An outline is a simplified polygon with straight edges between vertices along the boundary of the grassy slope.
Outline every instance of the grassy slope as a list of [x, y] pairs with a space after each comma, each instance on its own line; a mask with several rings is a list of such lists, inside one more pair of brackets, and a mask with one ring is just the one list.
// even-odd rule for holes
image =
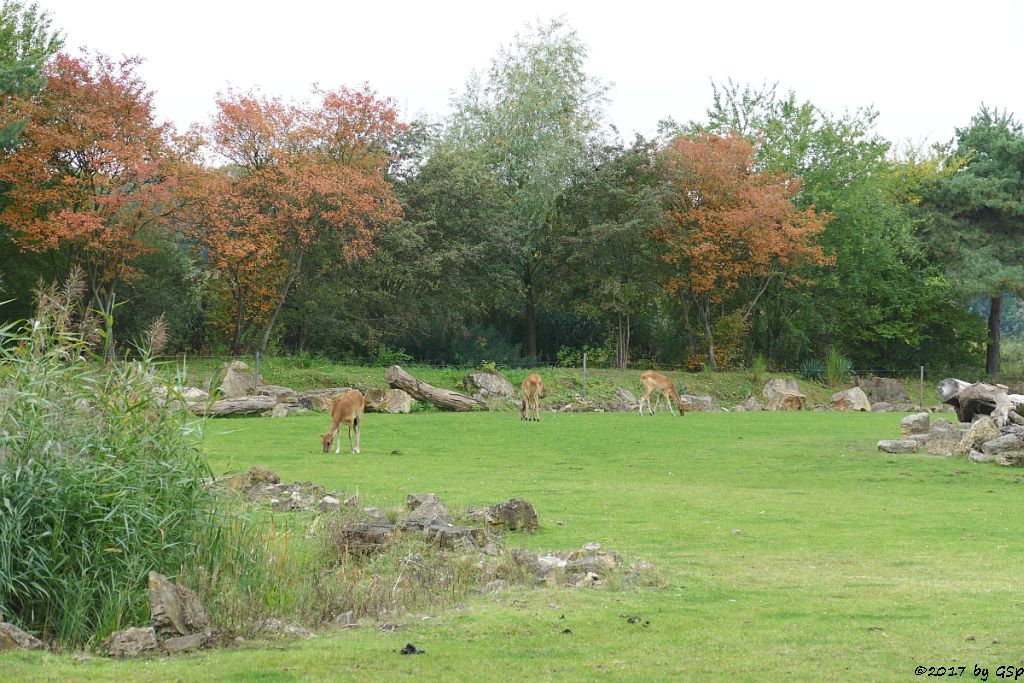
[[[386, 387], [385, 368], [337, 364], [315, 358], [289, 357], [264, 358], [261, 364], [262, 382], [286, 386], [299, 390], [343, 386], [354, 386], [364, 390], [369, 387]], [[731, 407], [751, 394], [763, 401], [761, 389], [770, 377], [791, 375], [770, 373], [755, 380], [751, 373], [739, 371], [694, 373], [675, 371], [670, 373], [682, 393], [715, 396], [723, 407]], [[537, 369], [501, 369], [502, 373], [517, 387], [528, 374], [538, 371], [545, 383], [545, 398], [567, 400], [582, 390], [581, 369], [545, 367]], [[640, 391], [639, 371], [589, 368], [587, 381], [588, 397], [612, 397], [618, 385], [636, 393]], [[462, 379], [470, 370], [411, 365], [404, 368], [419, 379], [433, 385], [463, 392]], [[199, 358], [188, 360], [185, 366], [188, 384], [198, 386], [217, 385], [224, 360]], [[828, 387], [815, 382], [801, 380], [800, 385], [810, 404], [828, 404], [831, 394], [843, 387]], [[169, 362], [164, 365], [169, 376], [182, 367]], [[914, 395], [914, 386], [911, 382], [906, 387]]]
[[[405, 629], [389, 634], [366, 627], [305, 642], [206, 653], [172, 660], [117, 662], [22, 654], [4, 660], [20, 680], [323, 680], [356, 679], [497, 680], [521, 676], [530, 679], [655, 679], [673, 677], [743, 680], [907, 680], [916, 665], [999, 666], [1020, 660], [1022, 625], [1019, 567], [1024, 555], [1022, 472], [956, 460], [878, 454], [873, 442], [898, 433], [898, 414], [691, 414], [681, 419], [662, 414], [646, 419], [630, 414], [548, 414], [540, 424], [523, 424], [506, 414], [367, 416], [361, 456], [319, 454], [316, 433], [325, 427], [324, 416], [216, 421], [210, 425], [206, 446], [217, 472], [267, 463], [286, 480], [312, 479], [347, 492], [357, 490], [373, 504], [398, 505], [409, 491], [436, 491], [452, 508], [523, 496], [537, 507], [543, 525], [538, 535], [513, 539], [536, 549], [570, 548], [595, 540], [632, 558], [648, 559], [661, 568], [663, 587], [620, 591], [535, 589], [468, 598], [465, 608], [404, 618]], [[429, 652], [421, 657], [396, 654], [407, 641]], [[634, 613], [651, 622], [648, 628], [625, 622]]]

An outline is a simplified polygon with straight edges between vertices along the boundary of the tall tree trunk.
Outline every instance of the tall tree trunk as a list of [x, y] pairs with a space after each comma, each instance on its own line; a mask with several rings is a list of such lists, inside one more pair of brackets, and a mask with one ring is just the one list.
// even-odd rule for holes
[[704, 302], [698, 302], [697, 305], [704, 331], [707, 344], [708, 354], [707, 367], [713, 370], [717, 368], [717, 363], [715, 357], [715, 349], [712, 329], [710, 324], [711, 314], [711, 303], [706, 301]]
[[287, 300], [288, 295], [298, 276], [301, 271], [304, 253], [300, 252], [297, 260], [289, 270], [286, 280], [281, 289], [278, 301], [266, 326], [260, 345], [260, 352], [265, 354], [268, 346], [270, 336], [280, 312]]
[[990, 311], [988, 319], [988, 331], [989, 337], [987, 349], [986, 368], [987, 374], [994, 376], [998, 374], [1000, 369], [1000, 327], [1001, 317], [1002, 295], [998, 297], [992, 297], [990, 301]]

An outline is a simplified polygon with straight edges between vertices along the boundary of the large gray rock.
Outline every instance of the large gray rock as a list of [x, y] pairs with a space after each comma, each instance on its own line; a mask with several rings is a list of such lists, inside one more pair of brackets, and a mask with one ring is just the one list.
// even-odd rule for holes
[[169, 654], [178, 654], [188, 652], [195, 651], [204, 647], [208, 640], [208, 633], [195, 633], [190, 635], [169, 638], [160, 642], [160, 647]]
[[925, 452], [929, 454], [947, 457], [951, 457], [955, 455], [958, 447], [967, 429], [962, 429], [957, 426], [951, 425], [941, 428], [932, 428], [925, 443]]
[[838, 392], [832, 395], [831, 400], [831, 405], [834, 410], [841, 411], [862, 411], [866, 412], [871, 410], [871, 405], [865, 393], [858, 386], [853, 388]]
[[220, 389], [224, 397], [232, 399], [245, 397], [255, 390], [255, 375], [246, 364], [240, 361], [233, 361], [226, 366], [224, 377], [220, 385]]
[[334, 401], [343, 396], [351, 390], [351, 388], [328, 388], [297, 393], [298, 404], [307, 408], [329, 412], [331, 411]]
[[531, 533], [538, 528], [538, 516], [533, 506], [522, 498], [514, 498], [505, 502], [478, 509], [471, 508], [468, 514], [469, 518], [483, 523], [492, 528], [510, 530], [521, 530]]
[[21, 649], [31, 650], [42, 649], [44, 646], [40, 640], [22, 630], [13, 624], [4, 622], [0, 622], [0, 652], [4, 652], [12, 650]]
[[516, 394], [516, 389], [508, 380], [499, 373], [491, 371], [480, 371], [466, 375], [463, 380], [466, 390], [476, 398], [482, 399], [497, 398], [514, 398]]
[[877, 446], [878, 450], [889, 453], [898, 454], [917, 453], [920, 444], [915, 440], [907, 440], [882, 440], [878, 441]]
[[911, 435], [920, 434], [928, 434], [930, 427], [930, 415], [926, 412], [920, 412], [903, 418], [900, 423], [901, 436], [905, 438]]
[[767, 410], [778, 411], [776, 410], [795, 411], [802, 410], [805, 406], [806, 398], [803, 394], [793, 392], [786, 390], [781, 390], [774, 393], [768, 402]]
[[151, 621], [156, 632], [162, 635], [167, 634], [172, 636], [187, 635], [197, 632], [205, 631], [208, 626], [208, 618], [197, 596], [190, 590], [182, 586], [173, 584], [163, 575], [150, 571], [148, 583], [148, 592], [151, 611]]
[[910, 397], [900, 381], [896, 379], [872, 377], [874, 378], [862, 378], [857, 380], [856, 384], [865, 394], [871, 403], [883, 402], [893, 404], [910, 403]]
[[441, 525], [451, 526], [452, 520], [448, 511], [435, 494], [428, 493], [426, 494], [408, 494], [407, 499], [407, 507], [410, 511], [404, 522], [405, 526], [422, 528]]
[[721, 410], [715, 403], [715, 399], [711, 396], [698, 396], [685, 394], [680, 397], [684, 404], [687, 412], [720, 412]]
[[1007, 466], [1024, 465], [1024, 441], [1015, 433], [1003, 435], [992, 440], [985, 442], [982, 446], [983, 453], [992, 457], [996, 464]]
[[147, 652], [157, 650], [158, 644], [154, 628], [152, 626], [141, 628], [131, 628], [111, 633], [100, 645], [100, 650], [111, 657], [120, 658], [134, 657]]
[[616, 387], [616, 398], [620, 404], [622, 410], [629, 411], [633, 411], [637, 410], [639, 406], [639, 402], [635, 395], [627, 389], [620, 387]]
[[378, 412], [392, 414], [409, 414], [415, 401], [408, 393], [400, 389], [388, 389], [378, 407]]
[[994, 460], [994, 456], [985, 453], [972, 448], [968, 454], [968, 459], [973, 462], [984, 463], [991, 462]]
[[797, 380], [793, 379], [773, 378], [766, 383], [762, 389], [762, 393], [767, 402], [771, 403], [773, 398], [781, 392], [801, 394], [799, 384]]
[[967, 456], [973, 450], [980, 447], [984, 443], [998, 438], [1001, 434], [992, 419], [988, 416], [983, 416], [972, 423], [968, 431], [962, 438], [955, 451], [955, 455], [960, 456]]
[[296, 405], [298, 402], [298, 394], [290, 388], [276, 385], [261, 385], [254, 391], [255, 395], [266, 396], [272, 397], [280, 404]]
[[895, 410], [894, 406], [887, 402], [877, 402], [871, 404], [871, 412], [894, 412]]
[[742, 403], [733, 408], [737, 411], [761, 411], [765, 410], [764, 406], [760, 403], [757, 400], [754, 396], [748, 396]]

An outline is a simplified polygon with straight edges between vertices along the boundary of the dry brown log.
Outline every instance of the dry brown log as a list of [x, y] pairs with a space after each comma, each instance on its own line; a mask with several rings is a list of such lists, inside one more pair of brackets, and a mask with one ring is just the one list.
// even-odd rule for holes
[[948, 378], [939, 383], [938, 388], [940, 399], [943, 403], [955, 407], [960, 422], [971, 422], [976, 415], [991, 415], [999, 428], [1010, 422], [1020, 424], [1020, 413], [1024, 411], [1024, 394], [1009, 394], [1005, 385], [995, 385], [984, 383], [971, 384], [954, 378]]
[[277, 402], [276, 398], [272, 396], [247, 396], [240, 398], [233, 398], [218, 400], [211, 405], [204, 403], [197, 403], [190, 406], [190, 411], [196, 415], [209, 416], [224, 416], [239, 413], [261, 413], [274, 407]]
[[444, 409], [457, 411], [482, 410], [487, 410], [486, 403], [458, 393], [430, 385], [418, 380], [397, 365], [391, 365], [386, 372], [386, 380], [390, 387], [403, 390], [417, 400], [425, 401]]

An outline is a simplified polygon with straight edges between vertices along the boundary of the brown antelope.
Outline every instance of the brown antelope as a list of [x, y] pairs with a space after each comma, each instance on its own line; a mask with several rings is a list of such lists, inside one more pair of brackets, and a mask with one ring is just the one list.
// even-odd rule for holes
[[543, 390], [543, 383], [541, 377], [537, 374], [531, 374], [523, 380], [521, 387], [521, 396], [520, 409], [521, 419], [525, 421], [530, 421], [529, 412], [532, 408], [535, 416], [532, 420], [539, 421], [539, 410], [540, 400]]
[[638, 412], [642, 417], [643, 411], [643, 403], [647, 403], [649, 414], [654, 415], [650, 402], [649, 397], [653, 391], [659, 391], [655, 405], [659, 405], [663, 397], [670, 411], [674, 415], [669, 397], [673, 398], [679, 410], [679, 416], [685, 415], [685, 405], [671, 380], [664, 375], [654, 371], [646, 371], [641, 374], [641, 382], [645, 389], [644, 393], [639, 402]]
[[[347, 423], [352, 454], [360, 454], [360, 435], [365, 403], [362, 393], [356, 390], [351, 390], [333, 402], [332, 409], [332, 423], [330, 431], [322, 435], [323, 453], [329, 453], [333, 440], [337, 437], [342, 423]], [[338, 438], [335, 453], [340, 453], [342, 439]], [[355, 432], [354, 444], [352, 437], [353, 427]]]

